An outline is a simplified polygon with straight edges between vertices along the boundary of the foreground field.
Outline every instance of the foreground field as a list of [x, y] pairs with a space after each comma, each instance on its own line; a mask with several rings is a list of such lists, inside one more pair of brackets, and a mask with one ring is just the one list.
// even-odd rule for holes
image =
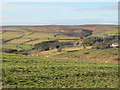
[[118, 64], [110, 63], [102, 63], [86, 61], [68, 59], [56, 58], [47, 58], [38, 56], [26, 56], [22, 55], [10, 54], [3, 53], [3, 88], [46, 88], [118, 88], [118, 81], [119, 83], [118, 74]]

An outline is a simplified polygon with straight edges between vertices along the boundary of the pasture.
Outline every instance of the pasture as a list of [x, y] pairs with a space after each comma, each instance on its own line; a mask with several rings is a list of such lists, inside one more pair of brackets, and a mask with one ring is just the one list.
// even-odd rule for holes
[[72, 59], [54, 58], [51, 57], [47, 58], [43, 57], [18, 55], [14, 54], [9, 54], [3, 53], [3, 88], [118, 88], [119, 79], [118, 78], [118, 64], [110, 63], [104, 63], [88, 61], [76, 60]]

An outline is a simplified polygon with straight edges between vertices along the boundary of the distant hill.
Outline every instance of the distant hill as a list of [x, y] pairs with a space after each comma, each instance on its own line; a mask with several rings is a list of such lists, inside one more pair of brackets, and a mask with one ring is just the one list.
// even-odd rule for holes
[[4, 29], [8, 29], [12, 28], [16, 29], [20, 29], [32, 31], [33, 30], [35, 32], [61, 32], [68, 33], [66, 32], [72, 33], [76, 31], [81, 31], [82, 29], [86, 29], [91, 30], [95, 33], [96, 33], [104, 31], [105, 32], [106, 31], [110, 31], [118, 29], [118, 25], [44, 25], [40, 26], [5, 26], [1, 27]]

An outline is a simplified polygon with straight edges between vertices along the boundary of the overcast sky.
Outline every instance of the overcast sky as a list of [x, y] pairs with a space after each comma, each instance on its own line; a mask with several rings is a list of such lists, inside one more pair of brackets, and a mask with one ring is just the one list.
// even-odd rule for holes
[[3, 25], [32, 25], [51, 24], [49, 25], [58, 24], [77, 25], [86, 24], [117, 24], [118, 20], [118, 3], [116, 2], [5, 2], [7, 3], [2, 3], [2, 15], [0, 16], [2, 19]]

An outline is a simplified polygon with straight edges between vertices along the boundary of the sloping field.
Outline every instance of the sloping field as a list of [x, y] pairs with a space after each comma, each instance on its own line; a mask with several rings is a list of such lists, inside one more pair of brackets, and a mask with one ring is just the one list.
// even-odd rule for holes
[[10, 41], [7, 43], [14, 44], [23, 44], [25, 42], [31, 40], [29, 39], [14, 39]]
[[41, 33], [37, 32], [39, 33], [36, 32], [34, 33], [33, 34], [24, 36], [23, 38], [28, 38], [32, 39], [39, 38], [47, 38], [45, 39], [50, 38], [54, 38], [54, 33]]
[[14, 38], [19, 37], [25, 34], [22, 32], [6, 32], [2, 34], [2, 38], [5, 40], [8, 40]]
[[90, 30], [94, 31], [93, 32], [93, 36], [105, 36], [106, 34], [113, 33], [118, 33], [118, 25], [83, 25], [82, 28]]
[[118, 78], [118, 64], [106, 63], [102, 63], [86, 61], [76, 60], [69, 59], [55, 58], [36, 57], [34, 55], [33, 57], [29, 56], [18, 55], [12, 54], [8, 54], [4, 53], [3, 56], [3, 77], [2, 75], [3, 81], [3, 88], [118, 88], [119, 79]]
[[34, 47], [33, 46], [22, 44], [24, 45], [12, 44], [6, 44], [1, 47], [3, 48], [11, 49], [24, 50], [30, 50]]
[[40, 39], [32, 41], [31, 41], [24, 44], [33, 45], [34, 45], [43, 41], [49, 41], [46, 39]]
[[107, 63], [110, 62], [114, 63], [118, 63], [117, 59], [119, 55], [118, 50], [117, 48], [110, 48], [108, 49], [102, 49], [104, 50], [98, 49], [81, 49], [68, 51], [68, 52], [57, 55], [58, 57], [67, 58], [72, 58], [80, 60], [95, 61], [99, 62], [103, 62]]

